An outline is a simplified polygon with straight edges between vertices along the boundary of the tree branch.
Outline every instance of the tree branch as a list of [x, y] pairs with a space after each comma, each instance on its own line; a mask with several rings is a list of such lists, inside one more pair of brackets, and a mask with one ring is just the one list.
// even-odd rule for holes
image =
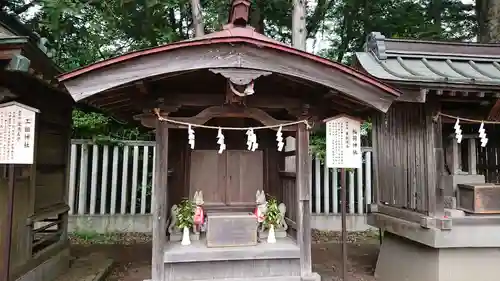
[[32, 1], [18, 8], [13, 10], [13, 12], [17, 15], [19, 15], [25, 12], [30, 8], [32, 7], [40, 1], [38, 0], [32, 0]]
[[320, 23], [323, 21], [327, 11], [332, 7], [335, 0], [318, 0], [315, 9], [313, 13], [309, 18], [308, 20], [307, 27], [308, 36], [312, 34], [316, 34], [320, 26]]

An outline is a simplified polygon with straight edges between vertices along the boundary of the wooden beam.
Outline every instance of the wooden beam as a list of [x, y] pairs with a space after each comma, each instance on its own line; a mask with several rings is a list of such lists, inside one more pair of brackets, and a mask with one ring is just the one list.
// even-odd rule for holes
[[[166, 105], [198, 106], [201, 107], [223, 105], [225, 101], [225, 93], [218, 94], [196, 93], [191, 94], [173, 93], [162, 94], [164, 101], [162, 102]], [[299, 107], [303, 101], [297, 98], [289, 98], [278, 96], [264, 96], [257, 93], [245, 98], [245, 103], [248, 107], [269, 108], [273, 108], [277, 109]]]
[[147, 86], [144, 81], [145, 80], [140, 81], [135, 83], [136, 87], [141, 95], [148, 95], [148, 90]]
[[425, 103], [427, 95], [430, 91], [427, 89], [423, 88], [419, 90], [412, 90], [408, 89], [403, 90], [403, 94], [396, 100], [398, 101], [404, 102]]
[[297, 224], [298, 228], [297, 233], [297, 239], [300, 249], [300, 254], [301, 276], [305, 277], [312, 275], [311, 243], [311, 226], [310, 189], [309, 182], [311, 175], [311, 166], [309, 154], [309, 132], [307, 129], [305, 124], [302, 123], [297, 125], [297, 132], [296, 139], [297, 143], [296, 150], [296, 182], [298, 207], [297, 210]]
[[156, 148], [155, 171], [155, 181], [153, 189], [152, 214], [153, 219], [152, 256], [152, 281], [165, 281], [164, 260], [164, 251], [166, 240], [167, 201], [168, 167], [168, 128], [166, 127], [164, 122], [157, 121], [156, 132]]
[[[294, 120], [277, 120], [261, 109], [255, 108], [223, 106], [214, 106], [205, 109], [193, 117], [168, 117], [169, 119], [192, 124], [202, 125], [214, 118], [250, 118], [258, 121], [265, 126], [271, 126], [296, 121]], [[158, 118], [152, 114], [141, 114], [134, 116], [134, 119], [141, 120], [142, 125], [151, 128]], [[295, 126], [282, 127], [282, 131], [291, 131], [295, 130]], [[173, 124], [169, 124], [170, 127], [175, 128], [186, 128], [186, 126]]]
[[[126, 94], [117, 92], [115, 95], [109, 92], [109, 96], [90, 97], [88, 103], [93, 106], [100, 108], [106, 107], [107, 110], [114, 110], [125, 107], [130, 107], [140, 111], [145, 110], [149, 110], [158, 106], [163, 111], [173, 107], [179, 108], [183, 106], [198, 107], [221, 106], [225, 104], [225, 94], [205, 94], [201, 93], [189, 94], [176, 93], [166, 94], [157, 99], [152, 97], [154, 95], [146, 96], [143, 94]], [[302, 102], [300, 99], [275, 96], [259, 96], [253, 95], [245, 98], [245, 105], [249, 107], [271, 109], [285, 109], [301, 107]]]

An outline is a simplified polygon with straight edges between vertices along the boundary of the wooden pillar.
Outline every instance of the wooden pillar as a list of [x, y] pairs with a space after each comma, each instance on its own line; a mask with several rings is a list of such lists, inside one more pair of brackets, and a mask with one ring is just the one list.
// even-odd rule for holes
[[459, 145], [455, 139], [454, 138], [451, 142], [451, 159], [452, 157], [451, 166], [451, 171], [453, 175], [458, 174], [458, 173], [461, 169], [460, 164], [461, 160], [460, 159], [460, 149]]
[[309, 154], [309, 132], [304, 123], [298, 124], [296, 139], [296, 179], [298, 207], [297, 210], [297, 239], [300, 249], [300, 254], [301, 276], [308, 276], [312, 274], [311, 245], [311, 223], [310, 194], [310, 183], [309, 179], [311, 175], [311, 166]]
[[443, 217], [444, 215], [444, 184], [443, 180], [444, 162], [444, 157], [442, 133], [442, 124], [441, 117], [436, 115], [440, 110], [440, 102], [435, 98], [431, 98], [425, 109], [426, 139], [426, 155], [427, 193], [428, 216]]
[[156, 147], [155, 170], [155, 179], [153, 191], [152, 202], [153, 209], [152, 212], [153, 219], [152, 264], [152, 281], [165, 281], [164, 262], [164, 249], [166, 241], [167, 188], [168, 172], [168, 130], [167, 123], [158, 120], [156, 127]]
[[378, 158], [379, 150], [379, 136], [382, 132], [379, 131], [380, 125], [381, 113], [376, 112], [372, 119], [372, 154], [373, 176], [372, 185], [373, 203], [377, 205], [380, 201], [379, 178], [379, 156]]
[[468, 141], [468, 162], [469, 174], [474, 175], [478, 174], [477, 173], [477, 160], [476, 143], [476, 139], [474, 138], [470, 138]]

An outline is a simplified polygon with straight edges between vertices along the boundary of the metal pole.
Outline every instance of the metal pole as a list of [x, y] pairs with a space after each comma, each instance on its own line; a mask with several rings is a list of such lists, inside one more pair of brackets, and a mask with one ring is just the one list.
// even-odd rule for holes
[[346, 185], [347, 187], [346, 181], [345, 168], [341, 168], [341, 210], [342, 232], [341, 236], [342, 242], [342, 279], [343, 281], [347, 281], [346, 277], [347, 271], [347, 238], [346, 215], [347, 208], [346, 199]]
[[9, 280], [10, 270], [10, 257], [11, 251], [12, 229], [13, 212], [14, 200], [14, 193], [15, 177], [14, 179], [15, 173], [14, 174], [15, 165], [10, 163], [9, 168], [9, 176], [8, 174], [9, 180], [8, 186], [7, 217], [7, 223], [6, 232], [4, 238], [5, 239], [3, 244], [4, 248], [2, 250], [3, 254], [2, 269], [1, 276], [2, 276], [1, 280]]

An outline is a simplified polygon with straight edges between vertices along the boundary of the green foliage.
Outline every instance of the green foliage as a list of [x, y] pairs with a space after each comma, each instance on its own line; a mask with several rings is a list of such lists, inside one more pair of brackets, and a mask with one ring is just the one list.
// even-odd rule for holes
[[473, 13], [473, 5], [465, 4], [460, 0], [433, 1], [435, 0], [379, 0], [375, 1], [363, 0], [343, 0], [336, 2], [332, 9], [328, 11], [323, 27], [323, 33], [331, 45], [321, 51], [322, 55], [338, 61], [351, 62], [353, 52], [362, 50], [367, 36], [371, 31], [378, 31], [388, 37], [395, 37], [417, 39], [472, 40], [475, 36], [477, 23]]
[[[101, 60], [132, 51], [190, 38], [193, 34], [190, 1], [186, 0], [105, 0], [37, 0], [33, 1], [17, 0], [0, 2], [0, 9], [19, 15], [26, 24], [42, 36], [48, 38], [54, 61], [67, 71]], [[423, 39], [472, 40], [478, 33], [478, 21], [473, 4], [465, 4], [460, 0], [318, 0], [308, 1], [307, 12], [307, 27], [308, 37], [314, 39], [314, 44], [321, 43], [317, 49], [319, 55], [347, 63], [352, 62], [354, 52], [362, 50], [367, 36], [371, 31], [378, 31], [388, 37]], [[286, 0], [270, 0], [264, 1], [252, 0], [250, 22], [257, 30], [279, 41], [291, 43], [292, 1]], [[125, 138], [140, 139], [148, 138], [148, 134], [132, 126], [124, 126], [100, 114], [77, 111], [74, 115], [74, 125], [73, 138], [89, 138], [102, 142], [115, 142]], [[227, 21], [230, 0], [200, 0], [206, 33], [219, 30]], [[324, 131], [317, 131], [311, 137], [312, 150], [324, 159]], [[366, 122], [367, 133], [369, 137], [370, 124]]]
[[98, 144], [121, 145], [121, 140], [147, 140], [152, 139], [152, 132], [132, 125], [127, 125], [121, 124], [106, 116], [100, 113], [92, 112], [86, 112], [76, 109], [73, 112], [73, 127], [72, 138], [83, 139], [91, 139]]
[[323, 162], [326, 156], [326, 139], [325, 132], [324, 130], [317, 132], [316, 132], [310, 135], [310, 147], [312, 154], [319, 158], [322, 162]]
[[269, 228], [271, 224], [272, 225], [276, 226], [279, 222], [280, 216], [280, 212], [278, 206], [278, 202], [275, 197], [271, 197], [267, 202], [267, 210], [264, 221], [263, 223], [266, 228]]
[[194, 222], [195, 208], [195, 204], [191, 201], [189, 199], [185, 199], [178, 205], [177, 220], [176, 226], [181, 229], [185, 227], [189, 228], [193, 226]]

